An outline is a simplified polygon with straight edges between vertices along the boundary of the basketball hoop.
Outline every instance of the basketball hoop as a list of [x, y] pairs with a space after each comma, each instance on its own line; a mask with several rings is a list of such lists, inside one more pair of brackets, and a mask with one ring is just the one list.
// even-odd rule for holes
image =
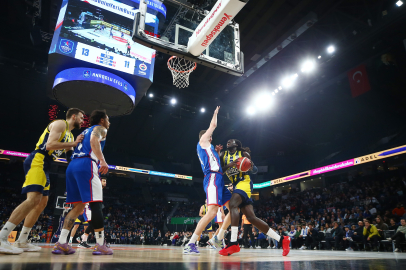
[[175, 56], [173, 56], [169, 58], [168, 63], [168, 67], [170, 70], [173, 76], [173, 83], [176, 87], [180, 88], [184, 88], [189, 86], [189, 77], [190, 73], [194, 71], [196, 69], [197, 65], [196, 63], [189, 60], [187, 60], [183, 58], [179, 58]]

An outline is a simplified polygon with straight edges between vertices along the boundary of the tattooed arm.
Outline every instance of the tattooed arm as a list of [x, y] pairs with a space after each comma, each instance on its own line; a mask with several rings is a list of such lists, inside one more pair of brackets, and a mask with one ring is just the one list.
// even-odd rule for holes
[[105, 138], [106, 138], [107, 133], [107, 129], [101, 126], [97, 126], [93, 129], [90, 140], [91, 147], [93, 152], [99, 160], [100, 162], [100, 167], [99, 172], [102, 174], [106, 174], [108, 171], [108, 167], [101, 149], [100, 141], [101, 141]]

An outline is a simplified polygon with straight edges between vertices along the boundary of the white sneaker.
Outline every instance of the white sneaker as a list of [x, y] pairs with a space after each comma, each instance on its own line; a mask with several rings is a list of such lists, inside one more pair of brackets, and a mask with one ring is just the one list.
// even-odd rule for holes
[[276, 249], [278, 247], [274, 246], [273, 245], [272, 249]]
[[0, 253], [7, 254], [17, 255], [22, 253], [24, 252], [23, 249], [17, 248], [13, 246], [6, 240], [7, 241], [0, 241]]
[[33, 245], [33, 244], [21, 242], [16, 241], [13, 245], [16, 248], [22, 249], [25, 252], [37, 252], [41, 251], [41, 247]]
[[314, 250], [317, 250], [317, 247], [314, 247]]
[[303, 246], [303, 250], [306, 250], [308, 248], [305, 246]]
[[393, 251], [396, 252], [400, 252], [399, 248], [397, 248]]
[[345, 250], [347, 251], [352, 251], [354, 250], [350, 247]]

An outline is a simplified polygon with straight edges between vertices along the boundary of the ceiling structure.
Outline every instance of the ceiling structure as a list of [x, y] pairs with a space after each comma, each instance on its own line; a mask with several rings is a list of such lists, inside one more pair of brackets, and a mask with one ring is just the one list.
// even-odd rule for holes
[[[372, 141], [399, 131], [399, 122], [403, 118], [402, 102], [396, 103], [378, 78], [373, 77], [379, 73], [380, 55], [389, 52], [396, 54], [400, 71], [405, 71], [406, 56], [402, 41], [405, 37], [406, 7], [397, 8], [394, 1], [366, 0], [251, 0], [234, 19], [240, 24], [242, 49], [245, 55], [245, 71], [252, 71], [249, 76], [236, 77], [200, 65], [191, 75], [189, 88], [180, 90], [172, 86], [172, 77], [166, 65], [168, 55], [158, 54], [155, 65], [154, 82], [149, 92], [154, 93], [154, 98], [144, 97], [131, 115], [113, 119], [105, 154], [124, 156], [122, 161], [131, 164], [131, 157], [160, 159], [198, 164], [195, 153], [198, 132], [208, 126], [212, 112], [217, 104], [222, 106], [214, 142], [225, 144], [228, 138], [238, 138], [253, 149], [253, 156], [264, 163], [267, 158], [283, 155], [309, 157], [312, 167], [332, 153], [350, 148], [353, 142], [361, 137], [368, 138]], [[3, 92], [0, 97], [10, 101], [10, 105], [1, 107], [3, 111], [16, 109], [12, 104], [18, 101], [20, 111], [16, 119], [23, 121], [25, 113], [36, 106], [25, 104], [32, 102], [46, 107], [53, 102], [46, 97], [41, 81], [46, 81], [48, 51], [61, 0], [41, 0], [41, 17], [33, 20], [40, 29], [44, 40], [41, 45], [33, 46], [30, 39], [33, 21], [31, 4], [37, 1], [7, 0], [0, 13], [2, 28], [0, 55], [0, 68], [5, 69], [0, 77], [14, 78], [19, 74], [36, 81], [35, 85], [20, 81], [6, 86], [7, 91], [17, 85], [27, 92], [25, 97], [11, 91], [7, 95]], [[306, 57], [317, 60], [317, 70], [312, 74], [306, 75], [300, 74], [295, 87], [288, 91], [282, 90], [274, 98], [274, 103], [269, 112], [247, 117], [245, 110], [255, 95], [262, 91], [274, 91], [284, 76], [299, 72], [299, 65]], [[370, 92], [357, 98], [352, 98], [346, 72], [362, 63], [366, 63], [369, 68], [371, 82], [375, 83]], [[35, 143], [36, 136], [22, 143], [13, 140], [17, 134], [12, 138], [3, 133], [2, 138], [15, 147], [27, 148]], [[15, 119], [4, 122], [9, 129], [21, 128]], [[337, 51], [329, 56], [325, 51], [327, 46], [333, 44]], [[49, 119], [39, 119], [37, 131], [42, 129]], [[179, 101], [174, 107], [168, 103], [173, 96]], [[200, 107], [206, 107], [206, 113], [200, 114]], [[298, 34], [303, 24], [307, 28]], [[25, 152], [31, 149], [11, 149]], [[261, 61], [267, 62], [259, 67]], [[270, 55], [277, 48], [277, 53]]]

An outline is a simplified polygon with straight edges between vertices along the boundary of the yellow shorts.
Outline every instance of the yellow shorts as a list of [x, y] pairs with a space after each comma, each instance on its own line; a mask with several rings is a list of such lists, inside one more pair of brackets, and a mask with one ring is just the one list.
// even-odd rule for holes
[[50, 183], [49, 176], [49, 172], [52, 159], [51, 157], [45, 156], [42, 152], [34, 151], [25, 159], [24, 164], [25, 177], [25, 181], [22, 188], [22, 194], [30, 192], [39, 192], [43, 194], [43, 196], [49, 196]]
[[245, 179], [237, 183], [237, 185], [234, 185], [233, 193], [235, 193], [240, 194], [243, 199], [243, 201], [239, 207], [241, 208], [242, 207], [246, 205], [253, 204], [253, 199], [252, 201], [251, 196], [253, 189], [253, 184], [249, 177], [250, 176], [245, 176]]

